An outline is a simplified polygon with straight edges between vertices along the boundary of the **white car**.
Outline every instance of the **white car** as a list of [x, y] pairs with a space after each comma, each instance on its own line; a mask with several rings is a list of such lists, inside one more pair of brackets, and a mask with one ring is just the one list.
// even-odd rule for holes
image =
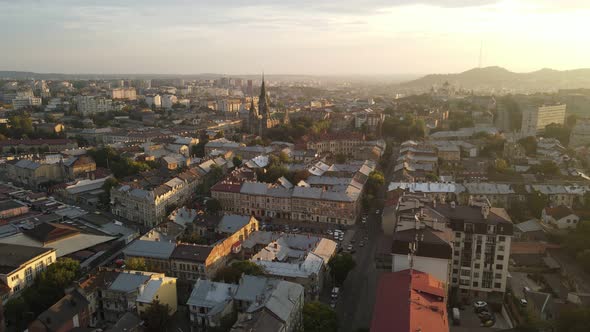
[[474, 308], [477, 309], [482, 309], [487, 307], [487, 303], [484, 301], [475, 301], [473, 304]]

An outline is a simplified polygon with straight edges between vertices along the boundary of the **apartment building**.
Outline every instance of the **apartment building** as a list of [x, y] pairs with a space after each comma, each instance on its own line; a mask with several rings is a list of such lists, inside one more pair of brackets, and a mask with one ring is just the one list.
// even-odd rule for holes
[[113, 100], [102, 97], [96, 96], [76, 96], [75, 101], [77, 106], [77, 110], [82, 114], [80, 115], [86, 116], [98, 113], [102, 113], [112, 111], [114, 110]]
[[436, 204], [431, 207], [444, 222], [448, 223], [453, 233], [453, 257], [451, 286], [458, 289], [458, 297], [465, 300], [493, 298], [492, 294], [503, 294], [506, 288], [511, 242], [513, 234], [513, 223], [504, 208], [491, 207], [488, 200], [480, 202], [473, 201], [471, 205], [458, 205], [453, 202], [449, 204]]
[[0, 248], [0, 280], [2, 303], [6, 303], [9, 299], [17, 295], [24, 289], [32, 285], [34, 281], [45, 269], [49, 265], [56, 261], [56, 250], [51, 248], [44, 248], [1, 243]]
[[374, 153], [373, 157], [368, 159], [378, 160], [385, 152], [386, 144], [384, 140], [367, 141], [363, 135], [350, 132], [344, 132], [346, 133], [329, 134], [325, 134], [308, 142], [306, 148], [309, 150], [314, 150], [319, 154], [323, 154], [330, 153], [335, 155], [337, 154], [341, 154], [354, 159], [367, 159], [366, 156]]
[[171, 315], [175, 313], [177, 308], [176, 278], [168, 277], [162, 273], [158, 273], [138, 271], [124, 271], [102, 268], [97, 272], [90, 275], [85, 279], [77, 284], [77, 289], [89, 301], [90, 326], [105, 325], [110, 325], [114, 324], [129, 311], [140, 315], [151, 306], [152, 302], [156, 299], [161, 303], [169, 306]]
[[160, 95], [156, 94], [157, 95], [150, 95], [145, 97], [145, 101], [148, 106], [150, 107], [155, 106], [153, 107], [160, 108], [162, 105], [162, 100]]
[[18, 97], [12, 100], [13, 109], [16, 110], [33, 106], [39, 106], [43, 103], [42, 102], [41, 98], [29, 96], [25, 96], [27, 97]]
[[257, 331], [272, 331], [291, 332], [300, 330], [302, 323], [302, 312], [304, 301], [302, 286], [291, 282], [255, 276], [243, 275], [237, 285], [201, 280], [197, 281], [187, 303], [191, 325], [191, 331], [206, 331], [220, 326], [223, 319], [228, 317], [232, 314], [238, 314], [238, 319], [231, 330], [236, 332]]
[[110, 92], [110, 97], [114, 100], [128, 100], [132, 101], [137, 99], [136, 92], [135, 88], [115, 88], [117, 89], [112, 89]]
[[167, 208], [179, 206], [189, 201], [196, 191], [196, 189], [202, 178], [199, 172], [193, 169], [190, 169], [165, 182], [158, 186], [148, 189], [140, 187], [133, 183], [127, 184], [111, 189], [111, 210], [113, 214], [152, 227], [163, 221], [167, 218]]
[[524, 110], [522, 116], [522, 122], [521, 133], [526, 136], [535, 136], [544, 131], [546, 126], [550, 124], [564, 124], [566, 112], [566, 104], [558, 104], [556, 105], [545, 105], [537, 107], [532, 107]]
[[590, 144], [590, 119], [581, 119], [576, 122], [576, 124], [572, 130], [570, 135], [569, 146], [570, 148], [574, 148]]

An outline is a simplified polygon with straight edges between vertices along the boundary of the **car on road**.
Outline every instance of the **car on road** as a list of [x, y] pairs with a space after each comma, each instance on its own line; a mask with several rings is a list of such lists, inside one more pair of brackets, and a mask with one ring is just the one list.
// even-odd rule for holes
[[367, 221], [367, 217], [365, 216], [363, 216], [361, 220], [362, 223], [366, 223]]
[[339, 287], [333, 287], [331, 294], [331, 298], [334, 300], [338, 297], [339, 293]]
[[333, 231], [332, 230], [328, 230], [325, 232], [329, 235], [333, 235]]
[[475, 301], [473, 304], [474, 310], [475, 308], [476, 313], [482, 312], [482, 311], [486, 310], [488, 305], [487, 304], [485, 301]]
[[360, 247], [364, 247], [365, 244], [364, 241], [361, 241], [359, 244]]
[[528, 305], [528, 301], [526, 299], [522, 298], [519, 301], [519, 302], [522, 307], [526, 307]]
[[330, 303], [330, 307], [333, 309], [335, 309], [336, 305], [336, 301], [334, 300], [333, 299]]
[[350, 244], [347, 246], [347, 251], [352, 251], [354, 247], [352, 246], [354, 245]]
[[381, 212], [380, 208], [379, 210], [378, 208], [375, 212], [376, 215], [379, 215]]

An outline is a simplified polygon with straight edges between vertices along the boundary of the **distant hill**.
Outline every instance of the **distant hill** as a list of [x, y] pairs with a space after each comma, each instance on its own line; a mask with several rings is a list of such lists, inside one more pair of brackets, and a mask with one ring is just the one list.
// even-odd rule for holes
[[550, 69], [543, 69], [528, 73], [518, 73], [512, 72], [504, 68], [495, 67], [475, 68], [461, 73], [453, 74], [431, 74], [415, 80], [401, 83], [399, 88], [418, 91], [426, 91], [435, 86], [440, 86], [446, 82], [448, 82], [454, 86], [470, 90], [508, 90], [518, 92], [531, 92], [554, 91], [560, 89], [590, 88], [590, 68], [561, 71]]

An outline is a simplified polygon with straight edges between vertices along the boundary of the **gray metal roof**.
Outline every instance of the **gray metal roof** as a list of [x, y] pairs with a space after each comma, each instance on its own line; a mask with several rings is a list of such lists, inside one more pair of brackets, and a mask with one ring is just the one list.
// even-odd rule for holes
[[120, 273], [110, 286], [109, 290], [128, 293], [135, 290], [139, 288], [139, 286], [143, 284], [148, 281], [151, 277], [144, 275], [140, 274], [128, 273]]
[[136, 240], [124, 249], [123, 252], [126, 256], [143, 257], [147, 257], [159, 259], [168, 259], [174, 250], [176, 245], [175, 243], [154, 241], [140, 240]]

